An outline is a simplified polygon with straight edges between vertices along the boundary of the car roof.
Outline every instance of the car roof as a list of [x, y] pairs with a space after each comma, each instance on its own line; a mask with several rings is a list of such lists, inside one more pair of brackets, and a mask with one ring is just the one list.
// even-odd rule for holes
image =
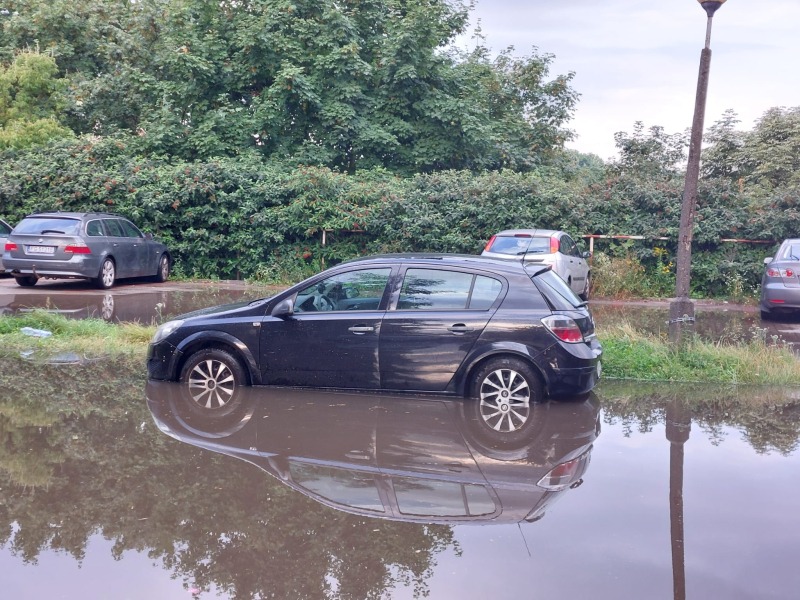
[[25, 217], [28, 218], [38, 217], [59, 218], [69, 218], [80, 219], [91, 216], [101, 217], [126, 218], [118, 214], [102, 212], [73, 212], [51, 211], [49, 212], [43, 212], [30, 214]]
[[512, 229], [508, 230], [504, 230], [497, 233], [496, 236], [504, 236], [527, 235], [534, 237], [550, 237], [563, 235], [565, 232], [560, 230], [538, 229]]
[[484, 268], [495, 272], [520, 273], [525, 274], [527, 273], [521, 262], [511, 261], [478, 255], [438, 253], [397, 253], [393, 254], [380, 254], [357, 258], [346, 261], [337, 266], [347, 265], [377, 263], [406, 263], [427, 264], [431, 266], [441, 265], [452, 266], [462, 266]]

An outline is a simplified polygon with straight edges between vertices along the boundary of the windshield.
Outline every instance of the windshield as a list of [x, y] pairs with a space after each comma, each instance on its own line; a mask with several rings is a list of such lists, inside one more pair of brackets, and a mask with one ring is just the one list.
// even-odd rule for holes
[[570, 310], [584, 306], [586, 303], [578, 298], [565, 281], [552, 270], [547, 270], [531, 277], [534, 283], [540, 291], [551, 304], [555, 310]]
[[527, 253], [549, 253], [550, 241], [550, 237], [532, 237], [528, 235], [521, 236], [500, 236], [496, 237], [488, 252], [511, 255], [523, 255]]
[[48, 234], [71, 235], [79, 235], [80, 229], [81, 221], [77, 219], [54, 217], [30, 217], [22, 220], [14, 229], [14, 234]]

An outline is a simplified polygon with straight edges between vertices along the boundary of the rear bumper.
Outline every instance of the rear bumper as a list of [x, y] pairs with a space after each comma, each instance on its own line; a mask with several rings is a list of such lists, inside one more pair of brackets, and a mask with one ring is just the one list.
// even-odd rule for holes
[[93, 256], [76, 256], [66, 261], [50, 260], [38, 260], [7, 258], [2, 261], [6, 271], [15, 276], [32, 276], [58, 278], [77, 278], [88, 279], [96, 277], [99, 273], [99, 261]]
[[545, 375], [548, 394], [553, 396], [576, 395], [587, 393], [595, 387], [600, 379], [602, 368], [602, 345], [594, 338], [588, 343], [571, 344], [561, 342], [553, 346], [540, 356], [537, 361], [542, 365], [541, 370]]
[[782, 283], [770, 283], [766, 284], [762, 284], [762, 290], [760, 300], [760, 309], [765, 312], [770, 312], [774, 310], [800, 310], [800, 287], [787, 287]]

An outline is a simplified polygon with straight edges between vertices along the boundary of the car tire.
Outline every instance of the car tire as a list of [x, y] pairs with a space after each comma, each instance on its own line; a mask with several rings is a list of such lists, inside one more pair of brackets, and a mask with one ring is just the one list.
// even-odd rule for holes
[[773, 315], [769, 312], [764, 310], [760, 310], [760, 316], [762, 321], [768, 321], [773, 320]]
[[25, 276], [15, 277], [16, 282], [19, 286], [24, 287], [32, 287], [38, 282], [38, 277], [32, 275], [30, 276]]
[[169, 257], [164, 253], [159, 260], [157, 272], [153, 278], [155, 282], [161, 283], [166, 282], [168, 278], [170, 273], [170, 266]]
[[115, 264], [112, 259], [107, 257], [102, 262], [98, 275], [95, 279], [95, 285], [100, 289], [110, 289], [114, 285], [116, 278], [116, 273]]
[[583, 292], [579, 296], [581, 300], [588, 301], [590, 293], [590, 275], [591, 274], [587, 273]]
[[235, 398], [237, 388], [247, 384], [246, 374], [240, 362], [229, 351], [213, 348], [201, 350], [191, 355], [186, 362], [181, 370], [179, 380], [187, 385], [193, 402], [199, 407], [208, 411], [217, 411], [224, 410]]
[[509, 357], [491, 359], [480, 367], [473, 378], [471, 395], [474, 400], [468, 404], [468, 420], [474, 433], [486, 443], [498, 448], [508, 448], [528, 440], [537, 423], [534, 417], [536, 404], [541, 403], [544, 398], [543, 384], [540, 376], [531, 365], [520, 359]]

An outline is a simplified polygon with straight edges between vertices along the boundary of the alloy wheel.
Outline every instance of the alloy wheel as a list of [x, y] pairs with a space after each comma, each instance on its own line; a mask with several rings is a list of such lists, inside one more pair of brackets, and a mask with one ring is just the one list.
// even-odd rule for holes
[[481, 383], [479, 391], [480, 417], [488, 427], [498, 432], [512, 432], [521, 429], [530, 417], [530, 409], [531, 392], [527, 380], [518, 372], [509, 368], [501, 368], [488, 373]]
[[233, 397], [236, 384], [234, 374], [224, 362], [214, 359], [206, 359], [196, 364], [189, 373], [188, 380], [189, 389], [193, 399], [198, 405], [208, 409], [218, 409], [227, 405]]

